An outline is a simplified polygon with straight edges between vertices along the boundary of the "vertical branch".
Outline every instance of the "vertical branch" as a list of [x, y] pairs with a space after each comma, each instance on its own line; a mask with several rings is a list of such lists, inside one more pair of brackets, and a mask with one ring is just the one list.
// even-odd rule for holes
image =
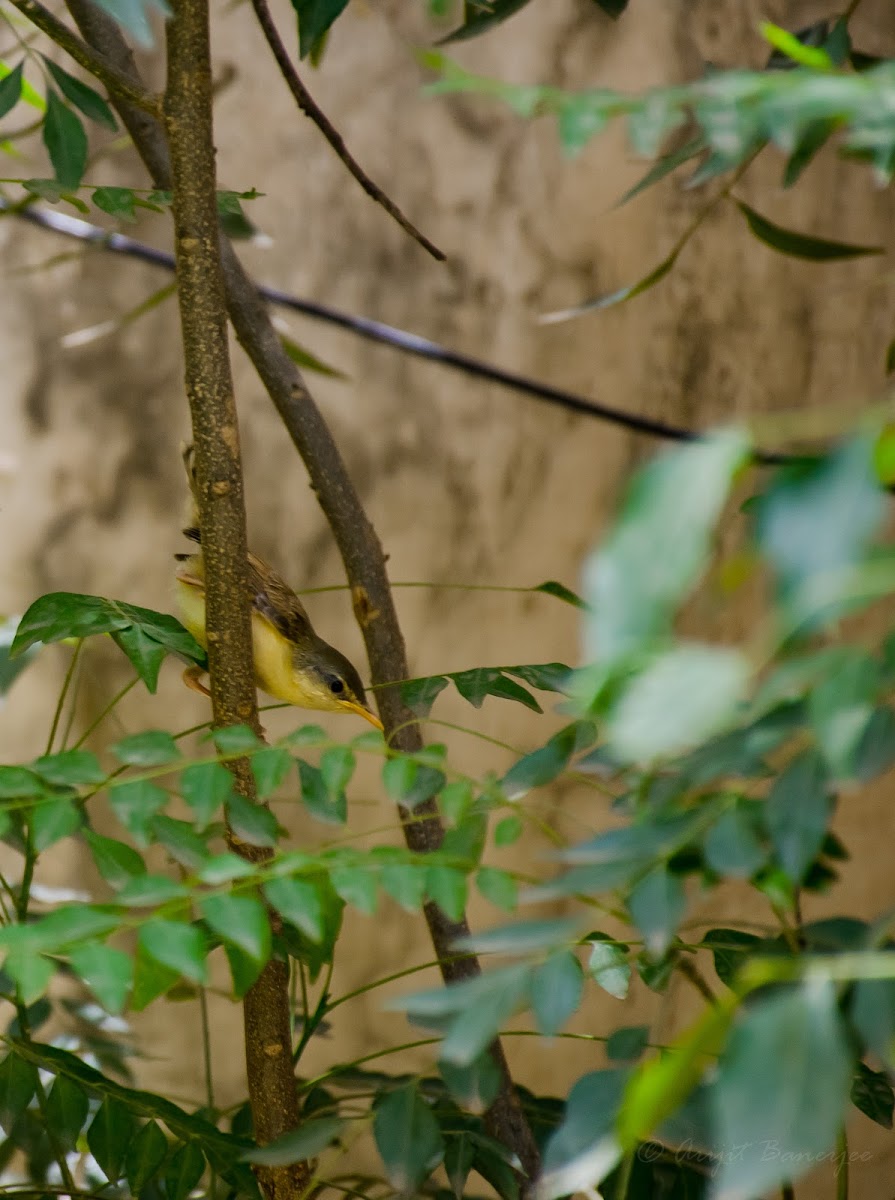
[[[177, 0], [168, 28], [168, 80], [164, 100], [164, 117], [170, 160], [179, 302], [184, 347], [185, 379], [192, 420], [203, 553], [206, 571], [206, 628], [214, 721], [217, 726], [244, 723], [258, 729], [249, 603], [246, 582], [247, 546], [239, 435], [228, 348], [226, 306], [220, 260], [212, 116], [208, 0]], [[247, 1074], [256, 1139], [263, 1144], [298, 1126], [297, 1092], [292, 1068], [287, 970], [283, 962], [272, 958], [244, 1000]], [[259, 1182], [269, 1200], [290, 1200], [301, 1193], [309, 1179], [306, 1163], [258, 1170]], [[248, 761], [233, 763], [234, 787], [248, 801], [258, 802]], [[270, 854], [235, 842], [235, 849], [254, 861]]]

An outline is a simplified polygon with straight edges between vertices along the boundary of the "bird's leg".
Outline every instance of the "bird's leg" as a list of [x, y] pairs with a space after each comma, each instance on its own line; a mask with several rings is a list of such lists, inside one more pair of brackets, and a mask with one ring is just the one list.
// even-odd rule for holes
[[198, 664], [194, 664], [183, 671], [183, 682], [187, 687], [208, 697], [211, 693], [202, 682], [200, 678], [206, 672]]

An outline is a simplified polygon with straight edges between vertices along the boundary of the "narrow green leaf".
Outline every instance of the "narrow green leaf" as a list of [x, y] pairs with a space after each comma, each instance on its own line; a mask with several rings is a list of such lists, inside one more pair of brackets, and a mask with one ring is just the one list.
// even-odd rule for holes
[[508, 799], [518, 800], [535, 788], [546, 786], [564, 772], [579, 744], [580, 725], [589, 724], [575, 722], [554, 735], [543, 747], [528, 754], [514, 764], [501, 781], [501, 787]]
[[670, 272], [676, 263], [680, 250], [676, 250], [636, 283], [589, 299], [571, 307], [542, 314], [539, 318], [540, 324], [555, 324], [579, 317], [589, 312], [598, 312], [632, 299], [650, 289], [664, 279]]
[[494, 844], [498, 847], [504, 847], [514, 845], [524, 833], [524, 826], [522, 820], [513, 814], [499, 821], [494, 830]]
[[465, 18], [463, 24], [438, 42], [439, 46], [465, 40], [478, 36], [506, 20], [524, 7], [530, 0], [488, 0], [488, 3], [466, 3], [465, 8]]
[[423, 1182], [440, 1163], [444, 1156], [444, 1142], [436, 1119], [414, 1083], [387, 1093], [375, 1107], [373, 1127], [374, 1137], [389, 1180], [398, 1193], [405, 1195], [414, 1194]]
[[138, 1196], [147, 1184], [156, 1176], [167, 1154], [168, 1146], [167, 1139], [156, 1121], [150, 1119], [140, 1130], [132, 1140], [127, 1150], [125, 1160], [125, 1171], [129, 1189], [133, 1195]]
[[205, 1169], [205, 1159], [199, 1146], [192, 1140], [177, 1148], [167, 1164], [164, 1172], [166, 1200], [186, 1200], [201, 1179]]
[[142, 949], [159, 963], [200, 984], [207, 983], [207, 966], [206, 962], [207, 946], [204, 935], [198, 927], [177, 921], [155, 918], [144, 924], [140, 930], [139, 938]]
[[532, 589], [533, 591], [550, 595], [572, 606], [583, 610], [587, 607], [583, 599], [570, 589], [558, 581], [548, 580]]
[[286, 1133], [267, 1145], [245, 1152], [241, 1161], [269, 1167], [282, 1167], [314, 1158], [334, 1143], [350, 1123], [341, 1117], [323, 1117], [307, 1121], [300, 1129]]
[[0, 1124], [9, 1137], [11, 1129], [24, 1112], [35, 1093], [38, 1083], [38, 1075], [33, 1065], [24, 1061], [16, 1054], [10, 1051], [0, 1063]]
[[55, 1079], [47, 1097], [46, 1106], [46, 1119], [48, 1126], [52, 1129], [54, 1137], [66, 1152], [71, 1153], [75, 1148], [80, 1133], [86, 1121], [89, 1110], [89, 1099], [82, 1086], [62, 1075]]
[[86, 117], [103, 125], [114, 132], [118, 129], [117, 121], [109, 105], [94, 89], [68, 73], [60, 66], [44, 56], [42, 56], [50, 73], [63, 95]]
[[131, 1111], [119, 1101], [107, 1096], [100, 1106], [87, 1132], [87, 1142], [91, 1153], [111, 1184], [123, 1177], [125, 1156], [135, 1131], [135, 1122]]
[[615, 207], [621, 207], [639, 194], [668, 176], [681, 165], [704, 152], [707, 144], [704, 135], [700, 134], [682, 145], [675, 151], [662, 155], [638, 182], [627, 191], [617, 203]]
[[51, 161], [57, 182], [65, 189], [78, 189], [87, 163], [87, 137], [80, 119], [58, 96], [52, 89], [47, 89], [47, 109], [43, 127], [43, 140]]
[[123, 951], [94, 942], [90, 942], [73, 950], [70, 955], [72, 967], [105, 1008], [114, 1015], [122, 1012], [133, 983], [134, 969], [130, 956]]
[[765, 810], [767, 826], [780, 864], [794, 886], [800, 885], [821, 848], [834, 808], [824, 764], [815, 750], [806, 750], [792, 761], [775, 783], [767, 799]]
[[465, 1109], [477, 1115], [484, 1114], [499, 1094], [501, 1083], [501, 1073], [490, 1052], [488, 1050], [468, 1066], [462, 1067], [450, 1062], [439, 1062], [439, 1071], [453, 1098]]
[[189, 894], [189, 889], [183, 884], [167, 876], [152, 874], [140, 874], [118, 888], [116, 899], [122, 905], [133, 907], [153, 907], [167, 903], [172, 900], [186, 898]]
[[342, 371], [328, 364], [286, 335], [280, 331], [279, 336], [283, 348], [290, 359], [301, 369], [315, 372], [324, 376], [341, 380], [348, 380], [349, 376]]
[[834, 65], [827, 51], [818, 47], [807, 45], [791, 32], [768, 21], [762, 21], [759, 27], [760, 33], [771, 46], [793, 62], [817, 70], [831, 70]]
[[5, 117], [16, 105], [22, 96], [23, 71], [24, 61], [22, 61], [0, 80], [0, 118]]
[[769, 221], [743, 202], [737, 201], [737, 206], [745, 218], [753, 235], [760, 241], [783, 254], [813, 261], [829, 262], [885, 253], [882, 247], [861, 246], [817, 238], [786, 229]]

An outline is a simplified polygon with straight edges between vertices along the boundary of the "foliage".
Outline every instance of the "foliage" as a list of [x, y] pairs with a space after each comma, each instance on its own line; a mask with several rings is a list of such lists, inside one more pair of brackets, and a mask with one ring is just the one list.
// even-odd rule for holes
[[[843, 1165], [846, 1123], [853, 1109], [887, 1129], [895, 1106], [895, 964], [890, 915], [803, 920], [803, 898], [833, 890], [846, 849], [832, 826], [839, 802], [895, 767], [895, 635], [849, 640], [842, 623], [895, 593], [895, 552], [884, 536], [890, 505], [892, 430], [864, 428], [831, 449], [758, 475], [749, 431], [731, 427], [654, 459], [633, 478], [615, 520], [584, 567], [584, 598], [554, 580], [530, 589], [579, 609], [586, 661], [470, 667], [397, 682], [406, 705], [424, 719], [449, 687], [477, 711], [489, 697], [559, 716], [528, 752], [508, 751], [483, 778], [467, 776], [442, 743], [399, 753], [374, 732], [335, 742], [318, 725], [300, 724], [270, 745], [245, 726], [199, 731], [145, 729], [111, 741], [98, 735], [123, 692], [75, 739], [75, 664], [95, 637], [110, 637], [151, 694], [167, 656], [205, 667], [205, 653], [173, 617], [107, 598], [58, 591], [38, 599], [0, 638], [0, 695], [48, 644], [65, 643], [70, 666], [43, 755], [0, 766], [0, 836], [19, 865], [0, 877], [0, 994], [13, 1013], [0, 1062], [0, 1172], [18, 1158], [34, 1191], [143, 1197], [258, 1196], [253, 1168], [311, 1160], [319, 1188], [366, 1195], [476, 1196], [485, 1183], [504, 1200], [521, 1196], [520, 1161], [496, 1138], [487, 1114], [504, 1083], [491, 1044], [522, 1016], [540, 1037], [602, 1042], [606, 1064], [585, 1071], [564, 1097], [518, 1090], [543, 1155], [538, 1200], [583, 1192], [633, 1200], [660, 1195], [748, 1200], [820, 1163]], [[740, 175], [768, 144], [785, 152], [784, 185], [793, 186], [825, 143], [869, 164], [883, 183], [895, 173], [894, 63], [875, 63], [853, 46], [845, 16], [794, 34], [767, 23], [768, 70], [723, 72], [642, 95], [510, 85], [471, 74], [435, 50], [422, 57], [441, 77], [429, 90], [494, 96], [523, 116], [555, 115], [564, 149], [576, 153], [615, 116], [625, 117], [634, 150], [649, 157], [686, 124], [687, 140], [658, 159], [625, 201], [690, 163], [690, 186]], [[224, 1112], [212, 1098], [197, 1112], [134, 1085], [126, 1016], [154, 1005], [197, 1002], [202, 1010], [213, 963], [226, 962], [234, 1001], [244, 997], [272, 958], [286, 963], [294, 986], [293, 1051], [303, 1124], [267, 1146], [255, 1143], [248, 1104]], [[378, 1047], [368, 1059], [427, 1046], [432, 1068], [412, 1074], [335, 1061], [315, 1080], [301, 1076], [303, 1054], [348, 997], [331, 991], [345, 909], [371, 917], [391, 905], [461, 921], [472, 889], [491, 904], [495, 924], [451, 947], [499, 961], [451, 987], [407, 988], [389, 1003], [426, 1034], [404, 1046]], [[139, 207], [166, 212], [172, 197], [158, 190], [87, 184], [87, 121], [113, 135], [118, 123], [106, 97], [54, 61], [41, 59], [42, 93], [24, 77], [29, 53], [0, 76], [0, 119], [25, 102], [37, 111], [53, 177], [17, 180], [25, 196], [87, 209], [82, 193], [114, 220], [133, 220]], [[762, 622], [731, 645], [680, 636], [680, 619], [693, 595], [725, 578], [719, 529], [733, 530], [769, 589]], [[620, 1002], [640, 987], [663, 993], [678, 976], [696, 985], [705, 1008], [688, 1027], [660, 1043], [648, 1025], [591, 1030], [587, 1005], [600, 991]], [[402, 848], [390, 830], [359, 842], [352, 821], [359, 762], [374, 763], [379, 787], [411, 820], [435, 807], [447, 830], [439, 848], [422, 855]], [[539, 811], [537, 792], [561, 781], [611, 794], [617, 825], [567, 845]], [[880, 250], [786, 229], [732, 195], [724, 189], [752, 236], [774, 251], [817, 262], [848, 261]], [[689, 904], [732, 883], [748, 887], [772, 914], [765, 928], [691, 930]], [[77, 897], [36, 891], [33, 877], [42, 855], [77, 843], [102, 882]], [[294, 0], [300, 56], [317, 63], [347, 0]], [[467, 0], [445, 43], [496, 32], [531, 0]], [[596, 311], [643, 293], [670, 273], [692, 229], [645, 278], [553, 317]], [[340, 1154], [362, 1136], [378, 1151], [381, 1177], [340, 1177]], [[151, 27], [142, 0], [100, 0], [129, 34], [146, 45]], [[298, 804], [317, 833], [301, 851], [288, 846], [282, 820]], [[228, 764], [248, 762], [260, 804], [236, 794]], [[626, 0], [593, 0], [596, 20], [628, 19]], [[219, 193], [221, 215], [239, 217], [253, 191]], [[552, 856], [520, 850], [520, 839], [547, 830]], [[287, 340], [292, 359], [333, 375], [335, 370]], [[515, 868], [495, 864], [493, 851], [515, 846]], [[450, 19], [450, 6], [430, 0], [433, 16]], [[236, 855], [234, 841], [270, 854]]]

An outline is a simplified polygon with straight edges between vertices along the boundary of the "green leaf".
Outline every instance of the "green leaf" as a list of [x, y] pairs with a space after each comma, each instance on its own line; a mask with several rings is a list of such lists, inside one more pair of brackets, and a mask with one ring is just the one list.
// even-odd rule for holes
[[33, 808], [31, 822], [35, 849], [39, 854], [64, 838], [71, 836], [80, 829], [84, 821], [83, 814], [78, 806], [69, 799], [62, 798], [58, 800], [38, 804]]
[[444, 1165], [446, 1175], [456, 1200], [464, 1200], [466, 1181], [472, 1168], [476, 1153], [476, 1147], [468, 1133], [462, 1133], [446, 1138]]
[[181, 758], [181, 753], [174, 739], [168, 732], [156, 730], [139, 733], [125, 737], [111, 747], [112, 753], [124, 764], [141, 767], [152, 767], [168, 764]]
[[519, 955], [561, 947], [574, 936], [579, 922], [574, 918], [558, 918], [519, 922], [494, 928], [481, 933], [465, 935], [455, 941], [454, 946], [478, 954], [510, 954]]
[[252, 756], [251, 765], [259, 798], [264, 799], [273, 793], [283, 784], [292, 768], [293, 762], [292, 756], [283, 748], [271, 747], [260, 750]]
[[22, 951], [16, 950], [7, 955], [4, 964], [5, 973], [12, 978], [20, 991], [23, 1002], [27, 1004], [33, 1003], [45, 994], [56, 969], [54, 962], [29, 950]]
[[114, 930], [119, 924], [119, 918], [111, 907], [76, 903], [61, 906], [30, 925], [6, 925], [0, 929], [0, 947], [7, 946], [14, 950], [21, 946], [51, 953], [63, 951], [69, 947], [83, 941], [105, 936]]
[[42, 56], [51, 75], [63, 94], [83, 115], [103, 125], [114, 132], [118, 129], [117, 121], [109, 105], [94, 89], [68, 73], [57, 64], [44, 56]]
[[299, 58], [304, 59], [314, 51], [348, 3], [348, 0], [291, 0], [298, 19], [299, 35]]
[[648, 763], [679, 752], [704, 741], [730, 723], [746, 694], [751, 674], [751, 664], [744, 654], [735, 649], [691, 643], [678, 646], [660, 655], [640, 674], [636, 675], [608, 716], [607, 738], [611, 751], [620, 761]]
[[856, 647], [845, 651], [840, 659], [835, 674], [826, 675], [809, 693], [808, 710], [818, 747], [834, 777], [847, 778], [852, 774], [856, 755], [875, 711], [876, 697], [881, 685], [881, 674], [877, 662], [862, 649]]
[[377, 876], [371, 869], [367, 859], [352, 865], [335, 866], [330, 869], [330, 879], [335, 890], [344, 902], [369, 915], [375, 913], [377, 907], [378, 889]]
[[200, 830], [205, 828], [220, 815], [222, 805], [233, 796], [233, 776], [225, 766], [218, 762], [206, 762], [189, 765], [183, 770], [180, 777], [180, 793], [194, 815], [196, 825]]
[[793, 760], [771, 788], [765, 807], [765, 818], [777, 858], [793, 885], [799, 887], [822, 847], [834, 806], [824, 765], [817, 751], [806, 750]]
[[241, 839], [251, 845], [274, 848], [279, 838], [279, 825], [273, 813], [262, 805], [250, 802], [232, 791], [226, 803], [228, 822], [233, 832]]
[[263, 887], [263, 892], [268, 901], [284, 919], [292, 924], [313, 942], [320, 943], [324, 935], [324, 915], [322, 898], [318, 887], [307, 879], [282, 877], [269, 880]]
[[[381, 857], [380, 882], [384, 891], [407, 911], [414, 912], [421, 908], [425, 893], [427, 878], [427, 869], [424, 865], [390, 860], [392, 848], [386, 847]], [[374, 849], [373, 854], [378, 856]]]
[[45, 1117], [48, 1126], [53, 1132], [54, 1138], [68, 1154], [74, 1151], [80, 1133], [86, 1121], [89, 1110], [89, 1099], [82, 1086], [62, 1075], [54, 1080], [53, 1085], [47, 1097]]
[[473, 798], [472, 784], [465, 780], [457, 780], [446, 785], [442, 790], [438, 798], [438, 805], [442, 818], [449, 827], [454, 827], [462, 823], [472, 804]]
[[609, 293], [604, 293], [568, 308], [542, 314], [539, 319], [540, 324], [557, 324], [584, 315], [589, 312], [598, 312], [632, 299], [650, 289], [664, 279], [674, 267], [680, 252], [678, 248], [645, 276], [635, 283], [621, 288]]
[[530, 0], [472, 0], [465, 4], [465, 18], [463, 24], [440, 41], [441, 45], [465, 40], [479, 35], [498, 25], [523, 8]]
[[738, 879], [749, 879], [764, 866], [768, 858], [768, 851], [760, 835], [759, 818], [753, 807], [737, 800], [734, 806], [723, 811], [707, 832], [704, 841], [704, 852], [706, 864], [720, 875]]
[[70, 955], [72, 967], [109, 1013], [117, 1014], [122, 1012], [133, 983], [134, 967], [130, 956], [123, 951], [94, 942], [90, 942], [73, 950]]
[[44, 144], [48, 152], [57, 182], [64, 188], [76, 190], [79, 186], [87, 163], [87, 137], [81, 120], [58, 96], [51, 88], [47, 89], [47, 109], [42, 131]]
[[347, 819], [347, 799], [344, 792], [332, 792], [328, 786], [321, 769], [299, 759], [298, 764], [303, 802], [313, 816], [322, 821], [332, 824], [344, 824]]
[[336, 1116], [309, 1120], [299, 1129], [288, 1132], [267, 1145], [250, 1150], [243, 1155], [241, 1161], [269, 1167], [282, 1167], [314, 1158], [334, 1143], [349, 1125], [347, 1120]]
[[852, 1057], [841, 1029], [835, 986], [820, 980], [768, 995], [756, 1002], [733, 1029], [710, 1094], [719, 1145], [746, 1145], [745, 1154], [725, 1156], [720, 1165], [717, 1183], [718, 1194], [741, 1197], [760, 1195], [791, 1181], [833, 1149], [841, 1126], [852, 1075]]
[[517, 905], [517, 885], [515, 880], [509, 872], [498, 868], [488, 867], [481, 867], [476, 874], [476, 885], [480, 893], [493, 904], [505, 911], [514, 911]]
[[628, 0], [594, 0], [599, 8], [608, 16], [613, 19], [617, 19], [626, 9], [628, 4]]
[[46, 787], [40, 778], [31, 771], [23, 767], [15, 766], [0, 766], [0, 799], [38, 798], [46, 792]]
[[35, 1093], [38, 1085], [38, 1075], [33, 1065], [24, 1061], [16, 1054], [10, 1051], [0, 1063], [0, 1122], [8, 1137], [15, 1124], [21, 1117]]
[[671, 873], [665, 865], [659, 865], [649, 872], [638, 882], [629, 895], [627, 901], [632, 920], [643, 935], [645, 946], [652, 956], [658, 960], [669, 947], [686, 908], [686, 899], [681, 878]]
[[[80, 638], [105, 633], [117, 633], [133, 628], [140, 629], [147, 639], [161, 645], [166, 652], [203, 666], [207, 663], [205, 652], [181, 624], [173, 616], [94, 596], [63, 592], [56, 592], [41, 597], [30, 606], [21, 620], [10, 653], [14, 657], [36, 642], [50, 643], [70, 638]], [[134, 649], [133, 665], [150, 690], [154, 689], [151, 672], [147, 676], [145, 659]], [[130, 655], [132, 647], [124, 643], [121, 648]]]
[[715, 970], [720, 980], [728, 987], [733, 987], [737, 973], [750, 956], [751, 952], [762, 945], [762, 938], [735, 929], [718, 928], [707, 931], [701, 944], [711, 950], [714, 962]]
[[615, 1068], [590, 1073], [579, 1079], [570, 1090], [561, 1125], [550, 1136], [544, 1151], [542, 1177], [540, 1181], [543, 1196], [553, 1198], [590, 1188], [615, 1164], [611, 1156], [602, 1172], [599, 1149], [612, 1132], [629, 1075], [628, 1069]]
[[167, 18], [172, 14], [166, 0], [96, 0], [97, 5], [110, 16], [128, 33], [132, 36], [143, 49], [150, 49], [153, 45], [153, 37], [148, 17], [149, 11], [155, 9], [161, 16]]
[[331, 796], [336, 797], [342, 794], [350, 781], [356, 766], [356, 756], [350, 748], [345, 746], [335, 746], [324, 751], [320, 760], [320, 772], [324, 782]]
[[141, 948], [157, 962], [193, 981], [202, 984], [206, 984], [208, 975], [206, 962], [207, 946], [204, 935], [198, 927], [179, 921], [156, 918], [145, 923], [140, 929], [139, 938]]
[[585, 570], [586, 595], [592, 610], [586, 625], [588, 653], [608, 670], [616, 668], [631, 656], [656, 643], [668, 631], [677, 608], [698, 581], [708, 561], [714, 527], [724, 505], [733, 476], [747, 458], [750, 443], [743, 431], [729, 430], [661, 456], [639, 473], [628, 493], [620, 518], [603, 546], [591, 558]]
[[470, 1064], [462, 1067], [450, 1062], [438, 1062], [439, 1070], [446, 1085], [452, 1096], [461, 1107], [477, 1115], [484, 1114], [499, 1094], [502, 1080], [500, 1071], [489, 1050], [487, 1050]]
[[590, 722], [575, 722], [558, 732], [542, 747], [526, 755], [512, 766], [501, 781], [500, 786], [509, 800], [518, 800], [535, 788], [546, 786], [565, 771], [573, 755], [592, 734], [593, 726]]
[[535, 592], [550, 595], [574, 607], [584, 610], [588, 607], [582, 598], [560, 582], [553, 580], [549, 580], [531, 589]]
[[860, 979], [855, 982], [851, 1005], [851, 1018], [866, 1047], [879, 1057], [884, 1064], [891, 1065], [895, 1060], [895, 979]]
[[615, 1061], [636, 1061], [642, 1054], [648, 1043], [649, 1037], [649, 1027], [645, 1025], [624, 1027], [614, 1031], [606, 1040], [606, 1054], [609, 1059]]
[[505, 847], [513, 845], [517, 842], [524, 832], [524, 825], [521, 819], [515, 815], [511, 815], [502, 819], [496, 826], [494, 830], [494, 844], [498, 847]]
[[147, 780], [135, 780], [112, 785], [109, 789], [109, 801], [115, 816], [134, 838], [139, 846], [145, 847], [149, 845], [151, 838], [150, 826], [152, 817], [167, 805], [168, 795], [163, 789]]
[[427, 717], [436, 698], [448, 685], [449, 681], [446, 676], [434, 676], [415, 680], [410, 680], [401, 684], [401, 695], [403, 703], [418, 716]]
[[180, 973], [156, 961], [138, 944], [135, 959], [134, 982], [130, 1008], [135, 1012], [142, 1012], [154, 999], [170, 990], [180, 979]]
[[759, 26], [759, 32], [772, 47], [797, 64], [817, 70], [831, 70], [834, 65], [827, 51], [818, 47], [807, 45], [794, 34], [768, 21], [762, 21]]
[[271, 929], [264, 906], [257, 898], [227, 894], [213, 894], [204, 897], [200, 904], [201, 913], [213, 931], [219, 935], [224, 942], [234, 945], [254, 962], [263, 965], [268, 961], [271, 951]]
[[889, 1129], [893, 1128], [893, 1110], [895, 1110], [895, 1094], [886, 1073], [873, 1071], [860, 1061], [855, 1069], [850, 1091], [850, 1097], [853, 1104], [874, 1122], [884, 1128]]
[[444, 1158], [444, 1142], [436, 1119], [415, 1084], [409, 1084], [386, 1094], [375, 1107], [373, 1127], [375, 1141], [390, 1183], [401, 1195], [413, 1194]]
[[86, 784], [95, 784], [104, 782], [107, 773], [101, 767], [95, 754], [85, 750], [69, 750], [37, 758], [32, 765], [32, 769], [46, 781], [55, 785], [75, 787]]
[[215, 886], [253, 875], [255, 870], [255, 866], [229, 851], [208, 858], [198, 872], [198, 877], [202, 882], [211, 886]]
[[621, 207], [639, 194], [668, 176], [681, 165], [704, 152], [707, 142], [702, 134], [686, 142], [677, 150], [661, 156], [640, 180], [621, 197], [616, 206]]
[[737, 201], [737, 206], [745, 218], [753, 235], [760, 241], [781, 253], [798, 258], [824, 262], [837, 261], [884, 253], [881, 247], [860, 246], [817, 238], [785, 229], [769, 221], [743, 202]]
[[123, 1177], [125, 1157], [135, 1131], [135, 1121], [129, 1108], [119, 1101], [107, 1096], [100, 1106], [87, 1132], [87, 1142], [91, 1153], [111, 1184]]
[[300, 369], [315, 372], [324, 376], [341, 380], [348, 380], [349, 376], [342, 371], [328, 364], [286, 335], [280, 331], [278, 331], [281, 344], [287, 355]]
[[136, 210], [138, 198], [132, 189], [121, 187], [105, 186], [94, 189], [91, 197], [95, 206], [114, 218], [131, 222], [136, 221]]
[[442, 771], [420, 764], [409, 757], [397, 756], [387, 760], [383, 767], [383, 783], [390, 797], [397, 803], [412, 811], [420, 804], [435, 797], [445, 784], [445, 776]]
[[181, 899], [189, 895], [189, 889], [183, 884], [167, 876], [154, 874], [141, 874], [132, 878], [118, 888], [116, 899], [122, 905], [133, 907], [153, 907], [167, 903], [172, 900]]
[[541, 1034], [550, 1038], [558, 1033], [578, 1008], [583, 994], [583, 972], [576, 956], [569, 950], [562, 950], [550, 956], [534, 973], [531, 982], [531, 1005]]
[[450, 921], [458, 921], [462, 919], [466, 906], [468, 889], [465, 873], [460, 869], [447, 866], [433, 865], [428, 868], [426, 875], [426, 888], [427, 898], [436, 904]]
[[192, 1140], [177, 1148], [167, 1165], [164, 1173], [166, 1197], [170, 1200], [185, 1200], [200, 1181], [205, 1169], [205, 1159], [199, 1146]]
[[139, 1195], [147, 1184], [156, 1176], [167, 1154], [168, 1146], [167, 1139], [156, 1121], [150, 1120], [140, 1130], [132, 1140], [127, 1150], [125, 1160], [125, 1172], [129, 1188], [133, 1196]]
[[221, 754], [238, 755], [262, 749], [264, 744], [255, 732], [245, 723], [213, 730], [211, 736], [216, 747]]
[[588, 941], [591, 947], [587, 968], [588, 973], [598, 985], [611, 995], [622, 1000], [627, 996], [631, 975], [631, 966], [628, 958], [629, 950], [627, 945], [617, 943], [607, 935], [595, 932], [588, 935]]
[[24, 61], [22, 61], [0, 80], [0, 118], [5, 117], [16, 105], [21, 97], [22, 91]]
[[191, 872], [199, 869], [208, 857], [207, 846], [200, 836], [196, 834], [190, 823], [159, 814], [152, 818], [151, 827], [156, 841], [167, 849], [173, 860]]

